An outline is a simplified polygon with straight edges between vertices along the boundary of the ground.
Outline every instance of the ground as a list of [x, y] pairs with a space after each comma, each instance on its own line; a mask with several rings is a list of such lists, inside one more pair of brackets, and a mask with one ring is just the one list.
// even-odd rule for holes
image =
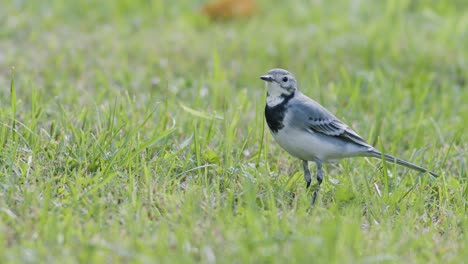
[[[251, 15], [225, 20], [210, 20], [200, 12], [205, 1], [129, 1], [5, 1], [0, 13], [0, 263], [156, 263], [250, 263], [461, 263], [468, 258], [467, 174], [468, 74], [468, 5], [465, 0], [443, 1], [300, 1], [257, 1], [257, 9]], [[310, 204], [312, 192], [306, 190], [300, 162], [281, 150], [267, 130], [264, 119], [265, 87], [259, 77], [275, 66], [285, 68], [296, 74], [301, 90], [332, 111], [378, 149], [431, 169], [441, 175], [436, 179], [373, 159], [356, 158], [325, 166], [325, 177], [316, 206]]]

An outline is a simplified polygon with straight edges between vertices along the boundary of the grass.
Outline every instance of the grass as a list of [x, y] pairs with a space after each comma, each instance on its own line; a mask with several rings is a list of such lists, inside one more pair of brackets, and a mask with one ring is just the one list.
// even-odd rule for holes
[[[305, 1], [281, 2], [259, 1], [260, 10], [252, 18], [213, 23], [198, 12], [203, 1], [51, 1], [6, 1], [0, 10], [0, 175], [0, 263], [101, 263], [152, 263], [156, 262], [251, 263], [311, 262], [322, 263], [461, 263], [468, 259], [467, 175], [468, 73], [468, 7], [465, 1]], [[287, 68], [298, 77], [301, 90], [330, 109], [378, 148], [434, 170], [442, 176], [434, 180], [403, 168], [389, 165], [383, 171], [378, 160], [356, 159], [344, 160], [338, 165], [328, 165], [317, 206], [310, 207], [311, 192], [306, 191], [300, 163], [281, 150], [265, 128], [263, 114], [265, 89], [258, 77], [274, 66]]]

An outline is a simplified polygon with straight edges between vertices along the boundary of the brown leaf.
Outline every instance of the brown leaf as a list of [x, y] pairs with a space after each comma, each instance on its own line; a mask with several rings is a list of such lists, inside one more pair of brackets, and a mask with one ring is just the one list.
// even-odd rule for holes
[[202, 9], [202, 13], [207, 16], [211, 18], [216, 20], [237, 18], [242, 17], [246, 17], [250, 16], [255, 12], [256, 8], [255, 0], [218, 0], [205, 4]]

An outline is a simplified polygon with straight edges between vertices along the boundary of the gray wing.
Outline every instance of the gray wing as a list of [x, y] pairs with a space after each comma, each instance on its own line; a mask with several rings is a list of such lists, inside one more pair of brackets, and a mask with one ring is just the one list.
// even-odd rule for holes
[[321, 133], [330, 136], [365, 147], [372, 147], [360, 136], [343, 122], [318, 103], [307, 97], [302, 94], [290, 102], [290, 109], [293, 113], [294, 118], [291, 121], [293, 125], [318, 133]]

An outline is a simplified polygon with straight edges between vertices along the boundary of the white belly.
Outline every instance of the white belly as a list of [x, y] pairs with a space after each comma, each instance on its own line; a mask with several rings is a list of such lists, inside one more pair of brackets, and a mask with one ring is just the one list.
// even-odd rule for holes
[[324, 162], [337, 160], [348, 157], [357, 156], [363, 152], [363, 148], [353, 144], [322, 134], [307, 131], [289, 127], [290, 128], [285, 127], [276, 133], [272, 133], [274, 138], [283, 149], [293, 156], [302, 160], [314, 161], [315, 160], [320, 160]]

